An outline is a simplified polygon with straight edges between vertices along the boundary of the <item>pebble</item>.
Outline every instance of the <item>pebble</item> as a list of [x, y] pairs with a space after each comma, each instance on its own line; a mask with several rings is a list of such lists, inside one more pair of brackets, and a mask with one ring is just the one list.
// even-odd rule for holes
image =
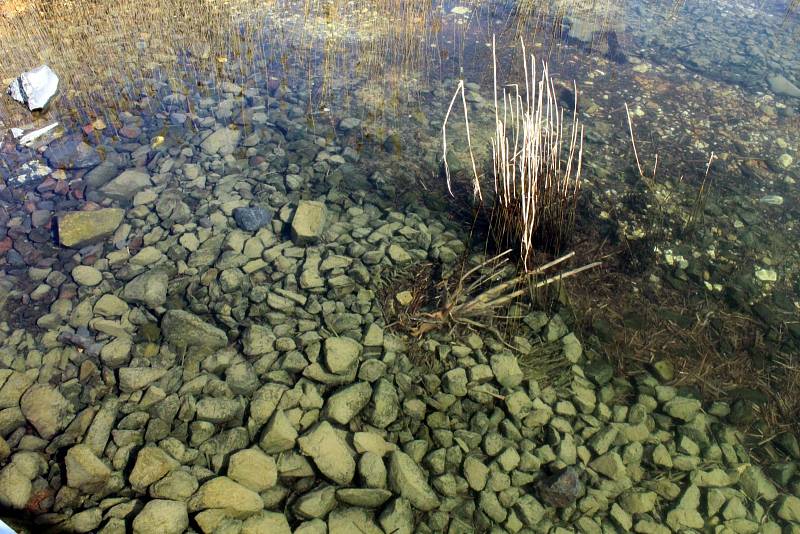
[[100, 271], [93, 267], [82, 265], [78, 265], [72, 271], [72, 276], [76, 283], [82, 286], [89, 287], [97, 286], [102, 281], [103, 277]]

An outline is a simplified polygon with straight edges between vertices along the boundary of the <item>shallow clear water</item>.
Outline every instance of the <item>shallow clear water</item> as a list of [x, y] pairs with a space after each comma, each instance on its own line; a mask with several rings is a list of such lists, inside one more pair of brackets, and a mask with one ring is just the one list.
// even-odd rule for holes
[[[533, 306], [562, 316], [588, 353], [634, 375], [644, 366], [665, 358], [676, 367], [675, 384], [695, 388], [707, 398], [754, 402], [755, 412], [741, 421], [760, 438], [799, 420], [800, 268], [800, 189], [800, 58], [798, 13], [783, 3], [709, 1], [533, 2], [190, 2], [118, 2], [114, 12], [84, 2], [24, 11], [0, 19], [3, 82], [44, 62], [61, 76], [61, 91], [44, 113], [31, 114], [7, 97], [0, 105], [0, 127], [30, 130], [58, 121], [61, 141], [49, 134], [25, 149], [8, 132], [0, 149], [0, 280], [4, 347], [0, 367], [23, 371], [44, 363], [52, 383], [107, 381], [103, 370], [80, 361], [53, 367], [53, 347], [78, 345], [83, 352], [116, 336], [134, 339], [133, 363], [178, 357], [158, 344], [165, 310], [188, 310], [221, 328], [234, 343], [250, 324], [268, 324], [287, 345], [280, 360], [285, 382], [310, 363], [288, 345], [308, 343], [305, 333], [355, 330], [335, 322], [390, 326], [404, 321], [400, 291], [433, 285], [462, 258], [486, 252], [485, 225], [473, 225], [469, 180], [462, 174], [451, 197], [441, 175], [442, 123], [459, 79], [465, 80], [472, 139], [481, 162], [487, 162], [494, 121], [491, 40], [495, 38], [500, 84], [521, 82], [521, 40], [538, 61], [548, 62], [561, 105], [571, 110], [578, 86], [577, 110], [585, 129], [583, 183], [577, 213], [573, 264], [603, 261], [603, 266], [575, 277]], [[122, 206], [125, 217], [102, 236], [64, 248], [64, 213]], [[322, 202], [328, 212], [319, 238], [304, 240], [293, 227], [296, 206], [305, 201]], [[459, 108], [448, 126], [454, 169], [464, 168], [463, 114]], [[128, 289], [135, 278], [156, 271], [167, 274], [164, 294], [145, 295], [147, 287]], [[243, 227], [233, 210], [258, 206], [271, 218], [259, 231]], [[123, 297], [126, 313], [98, 312], [97, 299], [111, 293]], [[104, 396], [100, 386], [83, 389], [82, 403]], [[23, 338], [31, 346], [26, 358], [14, 352]], [[436, 352], [423, 338], [414, 350]], [[89, 234], [99, 218], [76, 230]], [[452, 333], [465, 344], [468, 331]], [[90, 145], [76, 157], [77, 142]], [[499, 319], [494, 328], [514, 330]], [[430, 313], [438, 301], [421, 304]], [[76, 339], [58, 338], [67, 329]]]

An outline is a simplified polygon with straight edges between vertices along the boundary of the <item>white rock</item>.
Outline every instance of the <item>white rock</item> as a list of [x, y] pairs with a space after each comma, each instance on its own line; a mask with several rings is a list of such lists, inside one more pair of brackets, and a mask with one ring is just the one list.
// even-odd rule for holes
[[59, 78], [46, 64], [22, 74], [11, 83], [7, 91], [10, 96], [19, 102], [28, 106], [30, 111], [40, 110], [44, 108], [58, 91]]

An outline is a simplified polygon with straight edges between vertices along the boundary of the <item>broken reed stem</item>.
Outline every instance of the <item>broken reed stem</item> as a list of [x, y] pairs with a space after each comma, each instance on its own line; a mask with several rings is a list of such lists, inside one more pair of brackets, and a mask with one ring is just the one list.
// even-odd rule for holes
[[645, 177], [639, 159], [634, 136], [631, 117], [627, 103], [624, 104], [626, 112], [629, 128], [629, 130], [633, 148], [638, 171], [641, 177]]
[[[470, 293], [464, 289], [478, 287], [482, 284], [468, 283], [468, 278], [486, 266], [490, 266], [492, 272], [478, 277], [482, 283], [499, 273], [499, 268], [505, 265], [505, 257], [511, 252], [509, 250], [482, 262], [460, 276], [452, 292], [445, 301], [441, 309], [431, 313], [426, 313], [418, 320], [420, 324], [411, 330], [411, 334], [418, 337], [428, 332], [439, 328], [448, 322], [464, 324], [475, 327], [488, 327], [476, 319], [492, 315], [493, 311], [532, 291], [576, 275], [589, 269], [599, 266], [602, 262], [594, 262], [547, 278], [532, 284], [525, 284], [532, 278], [572, 258], [575, 253], [571, 252], [540, 266], [534, 270], [525, 272], [498, 284], [476, 295]], [[469, 299], [461, 302], [465, 298]]]

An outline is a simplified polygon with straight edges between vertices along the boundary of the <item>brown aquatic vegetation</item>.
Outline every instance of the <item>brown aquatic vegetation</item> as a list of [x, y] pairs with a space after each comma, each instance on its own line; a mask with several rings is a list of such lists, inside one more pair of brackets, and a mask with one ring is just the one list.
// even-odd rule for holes
[[627, 376], [634, 376], [647, 370], [653, 362], [663, 359], [670, 361], [676, 370], [673, 385], [696, 388], [707, 400], [732, 400], [732, 392], [746, 388], [761, 392], [768, 401], [756, 407], [758, 418], [747, 430], [752, 445], [766, 442], [786, 429], [800, 430], [800, 359], [796, 354], [775, 352], [770, 359], [763, 356], [767, 348], [759, 327], [753, 317], [727, 308], [699, 294], [675, 291], [666, 287], [658, 289], [642, 285], [634, 278], [624, 273], [622, 247], [612, 248], [596, 239], [587, 239], [577, 252], [578, 257], [601, 257], [607, 266], [602, 276], [595, 274], [573, 278], [567, 285], [570, 309], [576, 314], [578, 329], [586, 340], [601, 331], [598, 322], [604, 323], [611, 333], [611, 338], [603, 337], [599, 344], [588, 342], [589, 347], [612, 362], [620, 373]]
[[[308, 109], [315, 112], [336, 96], [337, 112], [346, 109], [353, 94], [340, 88], [355, 76], [370, 78], [385, 97], [380, 112], [391, 106], [401, 110], [403, 101], [414, 99], [416, 87], [411, 81], [423, 77], [430, 68], [430, 46], [442, 24], [434, 24], [432, 1], [374, 0], [363, 2], [308, 0], [234, 0], [222, 2], [211, 0], [63, 0], [21, 1], [5, 2], [0, 20], [0, 79], [5, 81], [39, 64], [48, 63], [61, 77], [59, 114], [71, 109], [80, 124], [100, 115], [113, 125], [114, 114], [139, 107], [153, 113], [163, 111], [161, 98], [167, 94], [214, 96], [222, 80], [238, 83], [245, 89], [267, 78], [271, 84], [287, 86], [290, 79], [313, 79], [315, 88], [308, 96]], [[28, 116], [7, 98], [0, 100], [0, 124], [13, 125], [28, 122]], [[185, 112], [193, 113], [187, 102]]]

